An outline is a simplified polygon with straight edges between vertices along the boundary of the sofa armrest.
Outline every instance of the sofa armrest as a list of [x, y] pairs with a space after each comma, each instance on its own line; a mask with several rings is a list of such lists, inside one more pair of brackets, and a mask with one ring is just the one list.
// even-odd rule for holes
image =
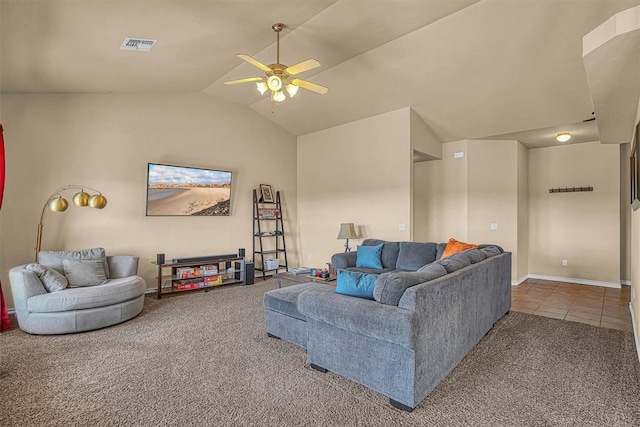
[[416, 334], [416, 322], [417, 316], [413, 312], [393, 306], [381, 304], [375, 301], [366, 299], [337, 294], [333, 288], [313, 288], [302, 292], [298, 297], [297, 310], [312, 320], [329, 324], [335, 327], [378, 339], [398, 344], [408, 348], [413, 348]]
[[115, 279], [137, 275], [138, 265], [139, 259], [137, 256], [121, 255], [115, 256], [107, 256], [107, 262], [109, 267], [110, 277], [111, 279]]
[[337, 253], [331, 256], [331, 261], [333, 266], [336, 270], [340, 269], [344, 269], [350, 267], [356, 267], [356, 262], [357, 252], [345, 252], [341, 253]]
[[47, 291], [35, 272], [25, 269], [26, 265], [21, 265], [11, 269], [9, 273], [12, 293], [14, 302], [14, 306], [17, 311], [27, 312], [27, 303], [29, 298], [37, 295], [46, 294]]

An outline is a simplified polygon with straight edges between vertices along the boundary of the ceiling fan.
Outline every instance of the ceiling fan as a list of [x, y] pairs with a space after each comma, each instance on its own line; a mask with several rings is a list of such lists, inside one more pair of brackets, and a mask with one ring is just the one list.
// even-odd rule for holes
[[268, 65], [264, 64], [247, 54], [237, 54], [239, 58], [258, 68], [264, 72], [265, 76], [247, 78], [223, 82], [226, 86], [241, 83], [256, 82], [258, 91], [263, 95], [267, 90], [271, 90], [271, 100], [277, 103], [284, 101], [286, 97], [283, 90], [284, 88], [291, 97], [295, 96], [299, 87], [321, 94], [327, 94], [328, 88], [314, 83], [296, 78], [297, 74], [319, 67], [321, 65], [316, 59], [308, 59], [292, 66], [287, 66], [279, 62], [280, 42], [280, 33], [285, 25], [281, 23], [274, 23], [271, 28], [277, 33], [277, 58], [276, 63]]

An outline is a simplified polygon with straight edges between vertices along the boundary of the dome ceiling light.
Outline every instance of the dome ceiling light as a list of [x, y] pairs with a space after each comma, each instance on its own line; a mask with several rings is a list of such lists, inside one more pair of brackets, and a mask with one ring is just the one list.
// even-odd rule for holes
[[570, 140], [571, 138], [571, 134], [568, 132], [562, 132], [557, 134], [556, 139], [559, 142], [566, 142]]

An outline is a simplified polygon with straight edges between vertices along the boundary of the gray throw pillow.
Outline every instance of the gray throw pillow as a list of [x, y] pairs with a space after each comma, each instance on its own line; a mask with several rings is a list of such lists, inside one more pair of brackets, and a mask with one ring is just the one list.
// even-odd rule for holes
[[406, 289], [411, 287], [443, 276], [447, 274], [446, 269], [441, 265], [434, 263], [422, 267], [419, 271], [413, 272], [396, 272], [380, 274], [373, 293], [374, 299], [380, 303], [384, 304], [397, 306]]
[[100, 285], [106, 283], [107, 279], [104, 273], [103, 263], [102, 260], [80, 260], [64, 259], [63, 263], [65, 275], [69, 283], [69, 287], [83, 287]]
[[38, 254], [38, 263], [57, 270], [59, 273], [64, 274], [63, 259], [87, 260], [95, 259], [103, 261], [103, 267], [106, 278], [110, 277], [106, 255], [104, 248], [91, 248], [91, 249], [72, 251], [40, 251]]
[[26, 270], [33, 271], [38, 277], [47, 291], [50, 292], [54, 292], [62, 290], [68, 286], [68, 282], [65, 276], [64, 276], [57, 271], [53, 269], [40, 264], [33, 263], [26, 266]]

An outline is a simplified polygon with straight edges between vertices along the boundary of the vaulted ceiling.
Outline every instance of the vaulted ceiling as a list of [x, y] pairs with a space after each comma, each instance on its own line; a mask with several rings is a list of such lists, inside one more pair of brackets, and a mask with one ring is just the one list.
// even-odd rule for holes
[[[547, 145], [540, 132], [573, 127], [586, 133], [580, 141], [598, 140], [597, 127], [582, 121], [591, 118], [594, 109], [582, 55], [583, 37], [616, 13], [640, 4], [640, 0], [285, 0], [170, 1], [160, 0], [0, 0], [0, 93], [78, 93], [199, 92], [252, 108], [296, 136], [405, 107], [413, 108], [442, 141], [479, 138], [530, 138], [530, 147]], [[323, 65], [299, 76], [330, 88], [325, 96], [303, 90], [274, 109], [268, 95], [261, 96], [253, 84], [223, 86], [225, 80], [261, 75], [259, 70], [236, 58], [237, 53], [247, 53], [267, 64], [276, 62], [275, 35], [270, 26], [277, 21], [286, 24], [281, 36], [280, 62], [290, 66], [313, 56]], [[157, 38], [158, 44], [148, 53], [118, 50], [125, 37]]]

